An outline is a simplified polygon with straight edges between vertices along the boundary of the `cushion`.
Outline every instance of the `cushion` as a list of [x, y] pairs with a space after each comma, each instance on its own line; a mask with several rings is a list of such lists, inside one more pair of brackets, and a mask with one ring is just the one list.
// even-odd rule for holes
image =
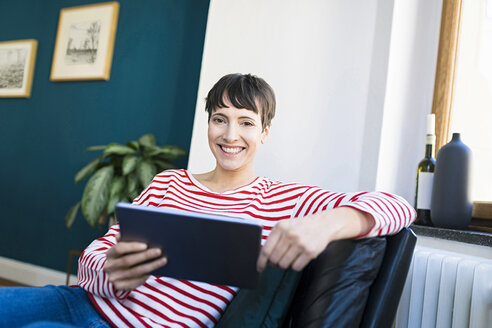
[[288, 270], [267, 266], [264, 271], [260, 274], [258, 286], [255, 290], [241, 289], [228, 307], [218, 323], [215, 327], [222, 328], [234, 327], [241, 328], [260, 327], [264, 328], [273, 327], [279, 327], [285, 319], [300, 278], [302, 273], [290, 269]]
[[364, 311], [370, 288], [372, 283], [377, 276], [385, 252], [386, 240], [383, 236], [369, 239], [353, 240], [341, 240], [330, 243], [326, 249], [305, 268], [290, 309], [288, 317], [283, 327], [300, 327], [305, 328], [328, 327], [359, 327], [362, 315]]

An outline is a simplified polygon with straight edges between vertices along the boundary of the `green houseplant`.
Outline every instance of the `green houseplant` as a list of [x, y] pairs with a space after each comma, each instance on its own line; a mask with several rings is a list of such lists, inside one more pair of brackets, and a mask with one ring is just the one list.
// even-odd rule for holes
[[65, 219], [66, 226], [70, 228], [75, 220], [79, 207], [90, 226], [107, 222], [108, 218], [114, 219], [115, 205], [119, 202], [129, 202], [136, 198], [151, 181], [156, 174], [164, 169], [176, 168], [174, 161], [185, 156], [187, 152], [180, 147], [171, 145], [161, 146], [156, 145], [155, 137], [151, 134], [145, 134], [136, 141], [130, 141], [125, 145], [117, 143], [111, 143], [107, 145], [94, 146], [88, 147], [86, 151], [104, 151], [101, 155], [92, 160], [75, 175], [73, 183], [77, 184], [90, 176], [85, 187], [81, 200], [71, 207], [67, 213]]

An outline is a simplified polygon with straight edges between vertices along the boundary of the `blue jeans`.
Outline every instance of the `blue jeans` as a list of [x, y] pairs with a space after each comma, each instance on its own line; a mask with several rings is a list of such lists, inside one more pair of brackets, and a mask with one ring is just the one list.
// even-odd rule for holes
[[0, 288], [0, 328], [21, 327], [37, 328], [46, 327], [77, 327], [108, 328], [112, 326], [102, 317], [93, 305], [86, 292], [81, 287], [55, 286], [48, 285], [44, 287], [4, 287]]

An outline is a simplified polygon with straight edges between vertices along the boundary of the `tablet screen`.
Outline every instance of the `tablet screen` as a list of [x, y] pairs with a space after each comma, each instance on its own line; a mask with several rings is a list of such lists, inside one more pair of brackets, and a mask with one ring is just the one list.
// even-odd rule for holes
[[262, 228], [260, 224], [243, 219], [167, 209], [122, 203], [118, 203], [116, 207], [116, 213], [120, 226], [121, 241], [137, 241], [146, 243], [150, 248], [159, 247], [168, 260], [166, 265], [151, 274], [181, 279], [200, 281], [214, 284], [234, 286], [244, 288], [255, 288], [258, 280], [256, 265], [261, 246], [261, 236]]

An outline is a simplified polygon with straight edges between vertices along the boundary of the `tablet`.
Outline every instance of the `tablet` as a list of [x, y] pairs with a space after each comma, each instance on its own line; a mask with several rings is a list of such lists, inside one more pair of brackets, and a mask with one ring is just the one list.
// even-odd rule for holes
[[247, 221], [243, 219], [181, 211], [154, 207], [150, 207], [125, 203], [118, 203], [116, 207], [116, 216], [120, 226], [121, 241], [137, 241], [146, 243], [151, 248], [156, 247], [161, 248], [168, 261], [165, 266], [154, 271], [153, 275], [205, 282], [213, 284], [226, 285], [252, 289], [256, 288], [259, 274], [256, 269], [256, 263], [260, 251], [262, 226], [258, 223]]

